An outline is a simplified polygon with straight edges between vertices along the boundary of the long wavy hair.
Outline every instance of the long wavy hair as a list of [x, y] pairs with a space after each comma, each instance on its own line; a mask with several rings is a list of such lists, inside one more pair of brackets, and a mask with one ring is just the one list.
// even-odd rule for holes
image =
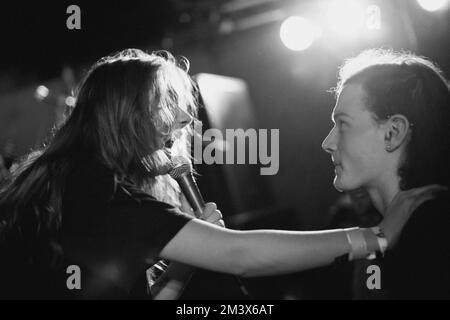
[[162, 144], [163, 138], [170, 136], [175, 140], [171, 151], [178, 155], [189, 156], [189, 138], [192, 133], [192, 128], [175, 129], [177, 109], [180, 108], [192, 115], [196, 115], [196, 103], [195, 86], [187, 73], [189, 66], [188, 60], [184, 57], [176, 58], [166, 51], [160, 51], [149, 54], [137, 49], [127, 49], [116, 54], [102, 58], [92, 66], [77, 90], [75, 106], [61, 127], [54, 130], [51, 140], [42, 148], [27, 155], [0, 190], [0, 240], [18, 240], [28, 252], [40, 252], [29, 257], [32, 261], [53, 259], [48, 253], [55, 251], [58, 241], [58, 235], [63, 217], [62, 200], [66, 178], [79, 160], [86, 155], [90, 155], [113, 171], [119, 180], [127, 178], [159, 199], [177, 205], [179, 204], [179, 192], [174, 182], [168, 175], [158, 176], [170, 162], [170, 157]]
[[371, 49], [363, 52], [357, 56], [346, 61], [340, 69], [338, 84], [334, 91], [338, 96], [345, 86], [351, 83], [361, 84], [366, 94], [366, 106], [373, 114], [376, 121], [380, 123], [395, 114], [403, 114], [412, 125], [411, 137], [406, 147], [398, 173], [400, 179], [400, 188], [403, 190], [435, 183], [450, 186], [450, 167], [448, 163], [450, 154], [450, 90], [447, 82], [438, 66], [426, 58], [418, 56], [408, 52], [397, 52], [387, 49]]

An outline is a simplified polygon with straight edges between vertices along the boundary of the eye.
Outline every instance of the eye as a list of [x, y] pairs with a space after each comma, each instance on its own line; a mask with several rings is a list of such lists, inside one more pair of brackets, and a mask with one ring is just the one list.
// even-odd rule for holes
[[348, 124], [344, 121], [340, 119], [339, 118], [336, 122], [337, 127], [340, 128], [347, 125]]

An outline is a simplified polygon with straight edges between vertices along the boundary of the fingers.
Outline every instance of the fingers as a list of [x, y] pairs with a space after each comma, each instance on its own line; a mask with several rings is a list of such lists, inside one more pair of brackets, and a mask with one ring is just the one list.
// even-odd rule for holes
[[[393, 200], [393, 202], [409, 202], [419, 200], [423, 199], [421, 198], [423, 197], [434, 196], [436, 193], [444, 191], [448, 191], [448, 188], [445, 186], [434, 184], [433, 185], [429, 185], [421, 187], [411, 189], [403, 191], [397, 193]], [[423, 202], [423, 201], [419, 203], [419, 204]]]
[[385, 229], [388, 240], [394, 242], [413, 212], [423, 203], [434, 198], [438, 192], [444, 191], [448, 191], [447, 187], [435, 184], [434, 185], [430, 185], [398, 192], [388, 207], [385, 217], [381, 223]]
[[217, 210], [213, 212], [210, 216], [205, 219], [205, 221], [210, 222], [214, 222], [222, 219], [222, 215], [220, 211], [221, 210]]
[[217, 208], [217, 206], [216, 204], [212, 202], [207, 202], [209, 203], [206, 203], [201, 212], [197, 211], [195, 212], [195, 216], [201, 219], [206, 220], [206, 218], [210, 216]]
[[224, 223], [223, 219], [219, 219], [221, 220], [218, 220], [212, 223], [214, 224], [221, 227], [225, 227], [225, 223]]
[[210, 202], [206, 203], [203, 209], [203, 215], [205, 215], [210, 214], [216, 210], [217, 210], [217, 205], [213, 202]]
[[217, 204], [211, 202], [206, 204], [201, 215], [199, 217], [205, 221], [224, 227], [224, 223], [222, 214], [219, 209], [218, 211], [217, 208]]
[[217, 222], [222, 221], [223, 223], [223, 217], [221, 212], [219, 211], [221, 210], [215, 210], [208, 216], [203, 217], [203, 220], [216, 224]]
[[434, 185], [429, 185], [421, 187], [411, 189], [407, 191], [405, 191], [409, 193], [413, 196], [417, 196], [421, 194], [432, 193], [440, 192], [442, 191], [446, 191], [449, 189], [445, 186], [440, 185], [436, 184], [432, 184]]
[[435, 198], [435, 194], [429, 193], [425, 194], [423, 194], [419, 196], [416, 197], [411, 204], [411, 210], [412, 212], [416, 210], [420, 205], [427, 201]]

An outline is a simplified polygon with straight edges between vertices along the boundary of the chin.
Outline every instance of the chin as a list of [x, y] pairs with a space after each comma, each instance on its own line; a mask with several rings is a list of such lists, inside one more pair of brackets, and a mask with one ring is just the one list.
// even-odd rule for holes
[[335, 189], [339, 192], [345, 192], [345, 191], [339, 184], [335, 182], [334, 185]]
[[354, 190], [358, 188], [358, 187], [351, 183], [349, 183], [345, 181], [341, 178], [337, 177], [336, 176], [333, 183], [336, 190], [340, 192], [346, 192]]

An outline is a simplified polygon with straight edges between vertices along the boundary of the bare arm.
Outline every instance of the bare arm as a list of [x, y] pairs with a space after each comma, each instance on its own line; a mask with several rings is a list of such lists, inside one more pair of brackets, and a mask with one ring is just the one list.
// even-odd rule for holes
[[[335, 258], [351, 252], [352, 246], [348, 241], [346, 232], [342, 230], [334, 230], [309, 232], [272, 230], [239, 231], [221, 228], [198, 219], [194, 219], [185, 225], [163, 249], [160, 254], [161, 257], [206, 269], [249, 277], [281, 274], [300, 271], [329, 264], [333, 262]], [[433, 197], [436, 191], [443, 190], [440, 186], [433, 185], [399, 192], [388, 207], [390, 212], [381, 224], [383, 230], [390, 246], [392, 246], [414, 209], [424, 201]]]
[[240, 231], [221, 228], [204, 222], [197, 219], [188, 222], [178, 233], [163, 249], [160, 254], [161, 257], [198, 267], [215, 271], [235, 274], [248, 277], [280, 274], [299, 271], [332, 263], [336, 257], [349, 253], [351, 249], [344, 231], [299, 232], [274, 230]]

